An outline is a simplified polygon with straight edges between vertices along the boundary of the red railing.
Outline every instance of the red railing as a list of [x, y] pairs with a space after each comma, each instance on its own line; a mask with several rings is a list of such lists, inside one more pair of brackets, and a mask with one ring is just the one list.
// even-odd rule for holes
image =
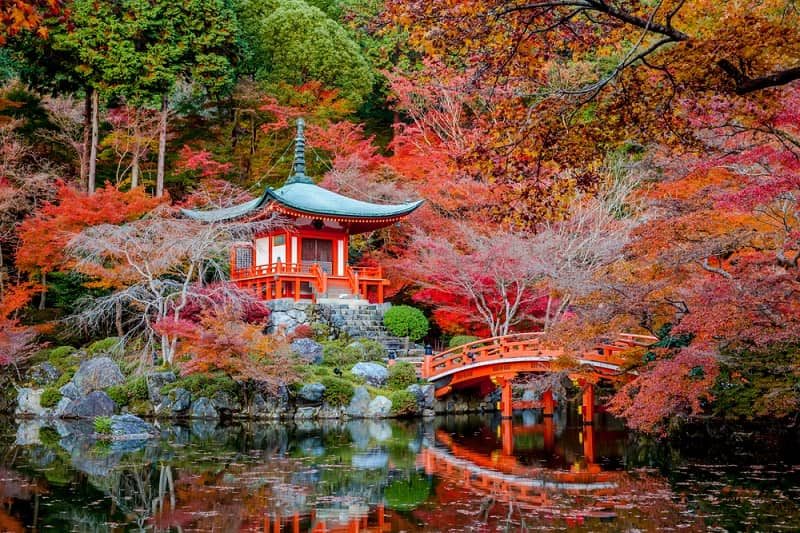
[[307, 265], [291, 263], [283, 263], [281, 262], [241, 269], [233, 269], [231, 272], [231, 279], [236, 280], [274, 275], [279, 274], [305, 274], [312, 275], [310, 269]]
[[[564, 349], [547, 346], [542, 342], [543, 333], [535, 332], [506, 335], [479, 340], [430, 356], [426, 356], [421, 375], [428, 380], [455, 370], [467, 369], [506, 359], [529, 357], [541, 358], [542, 361], [554, 361], [566, 354]], [[645, 345], [657, 341], [655, 337], [627, 334], [622, 334], [611, 344], [605, 344], [594, 351], [575, 354], [579, 360], [585, 363], [601, 363], [618, 367], [624, 365], [625, 359], [619, 354], [628, 347]]]
[[327, 275], [325, 271], [321, 265], [315, 263], [311, 265], [310, 272], [314, 277], [313, 281], [315, 282], [318, 294], [323, 295], [327, 292]]

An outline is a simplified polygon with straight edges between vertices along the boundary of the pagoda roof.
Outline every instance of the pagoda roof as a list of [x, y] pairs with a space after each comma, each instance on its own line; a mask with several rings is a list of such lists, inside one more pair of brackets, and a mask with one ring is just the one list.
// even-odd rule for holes
[[311, 183], [293, 182], [276, 189], [268, 187], [259, 198], [232, 207], [210, 210], [181, 210], [187, 217], [204, 222], [214, 222], [234, 219], [252, 214], [273, 202], [288, 209], [292, 214], [349, 219], [382, 219], [402, 217], [411, 213], [422, 204], [423, 200], [399, 204], [377, 204], [354, 199], [328, 190]]
[[276, 190], [268, 186], [260, 197], [241, 204], [225, 208], [209, 210], [182, 210], [183, 214], [190, 218], [205, 222], [214, 222], [234, 219], [254, 214], [259, 210], [271, 208], [283, 213], [298, 216], [306, 215], [313, 218], [329, 218], [344, 222], [352, 221], [366, 229], [382, 221], [391, 222], [410, 214], [422, 204], [423, 200], [398, 204], [379, 204], [358, 200], [339, 194], [316, 185], [305, 173], [305, 140], [303, 132], [304, 122], [299, 118], [297, 136], [295, 140], [295, 154], [292, 174], [284, 185]]

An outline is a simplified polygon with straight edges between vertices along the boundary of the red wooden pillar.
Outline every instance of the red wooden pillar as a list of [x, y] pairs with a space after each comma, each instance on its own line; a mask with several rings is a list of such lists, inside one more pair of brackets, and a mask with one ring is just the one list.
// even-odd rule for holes
[[502, 388], [501, 405], [501, 414], [502, 418], [510, 418], [513, 416], [512, 401], [512, 392], [511, 381], [508, 379], [498, 380]]
[[584, 424], [592, 424], [593, 422], [595, 408], [594, 387], [593, 383], [587, 383], [583, 389], [582, 412]]
[[295, 278], [294, 289], [294, 301], [298, 301], [300, 297], [300, 280], [298, 277], [296, 280]]
[[503, 455], [508, 456], [512, 456], [514, 452], [514, 440], [512, 420], [510, 419], [505, 419], [501, 421], [501, 438]]
[[282, 288], [282, 282], [280, 278], [279, 277], [276, 281], [275, 298], [278, 299], [282, 298], [283, 294], [282, 293], [283, 289]]
[[545, 451], [552, 452], [555, 447], [555, 433], [554, 422], [552, 416], [548, 416], [550, 417], [545, 417], [543, 422], [544, 426], [544, 441]]
[[552, 390], [548, 390], [543, 393], [542, 396], [543, 415], [546, 417], [552, 417], [554, 413], [555, 405]]
[[384, 504], [379, 504], [377, 510], [377, 514], [378, 530], [382, 532], [384, 530], [385, 518]]
[[584, 456], [587, 464], [593, 464], [595, 461], [594, 431], [593, 425], [586, 425], [583, 429], [583, 442]]

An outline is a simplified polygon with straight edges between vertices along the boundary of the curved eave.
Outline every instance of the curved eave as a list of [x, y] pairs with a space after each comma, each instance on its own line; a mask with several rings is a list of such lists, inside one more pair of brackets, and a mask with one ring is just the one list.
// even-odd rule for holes
[[[355, 200], [311, 184], [291, 184], [276, 190], [268, 187], [260, 197], [232, 207], [204, 211], [198, 210], [181, 209], [182, 213], [189, 218], [204, 222], [215, 222], [243, 217], [269, 204], [273, 204], [278, 212], [289, 215], [301, 217], [320, 218], [337, 221], [359, 231], [366, 231], [387, 226], [407, 216], [423, 204], [424, 200], [401, 204], [376, 204]], [[318, 201], [316, 206], [287, 197], [288, 187], [294, 188], [298, 186], [314, 188], [299, 198], [312, 198], [316, 195], [323, 196], [329, 205], [339, 203], [352, 208], [350, 210], [321, 207]]]

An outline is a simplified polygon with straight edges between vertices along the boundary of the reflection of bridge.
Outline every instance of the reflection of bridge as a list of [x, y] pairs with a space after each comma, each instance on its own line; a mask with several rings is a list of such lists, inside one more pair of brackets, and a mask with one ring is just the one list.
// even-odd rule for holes
[[[595, 411], [594, 384], [601, 379], [610, 380], [627, 379], [622, 352], [633, 347], [649, 345], [656, 341], [654, 337], [630, 334], [621, 334], [614, 340], [597, 346], [595, 350], [578, 354], [572, 359], [564, 349], [548, 346], [543, 340], [541, 333], [522, 333], [484, 339], [466, 344], [438, 354], [426, 356], [421, 375], [436, 386], [435, 396], [440, 398], [457, 389], [479, 387], [483, 393], [488, 392], [498, 385], [502, 388], [501, 410], [503, 418], [510, 418], [515, 407], [512, 400], [511, 381], [520, 374], [556, 372], [577, 365], [578, 369], [573, 372], [573, 377], [583, 389], [582, 413], [585, 423], [591, 423]], [[546, 415], [552, 415], [555, 405], [552, 391], [547, 390], [542, 396], [541, 402], [517, 407], [541, 407]]]
[[297, 512], [285, 515], [277, 514], [265, 517], [263, 527], [264, 533], [299, 533], [303, 531], [314, 533], [381, 533], [391, 530], [391, 524], [387, 521], [384, 507], [381, 503], [371, 514], [367, 506], [356, 506], [350, 509], [313, 509], [304, 513]]
[[514, 442], [512, 433], [522, 433], [517, 429], [526, 429], [525, 433], [538, 432], [545, 435], [545, 450], [552, 450], [554, 443], [553, 419], [548, 417], [542, 424], [511, 429], [511, 422], [506, 420], [502, 422], [503, 448], [501, 453], [487, 453], [473, 450], [458, 443], [445, 431], [436, 431], [436, 441], [443, 446], [423, 448], [421, 455], [421, 460], [427, 474], [434, 474], [440, 477], [459, 481], [463, 488], [524, 505], [539, 507], [550, 503], [549, 493], [553, 491], [576, 493], [591, 493], [597, 495], [613, 494], [618, 487], [618, 481], [623, 472], [604, 471], [594, 462], [594, 451], [595, 429], [589, 424], [582, 429], [585, 465], [575, 464], [567, 471], [556, 471], [551, 468], [523, 465], [506, 446], [509, 441]]

